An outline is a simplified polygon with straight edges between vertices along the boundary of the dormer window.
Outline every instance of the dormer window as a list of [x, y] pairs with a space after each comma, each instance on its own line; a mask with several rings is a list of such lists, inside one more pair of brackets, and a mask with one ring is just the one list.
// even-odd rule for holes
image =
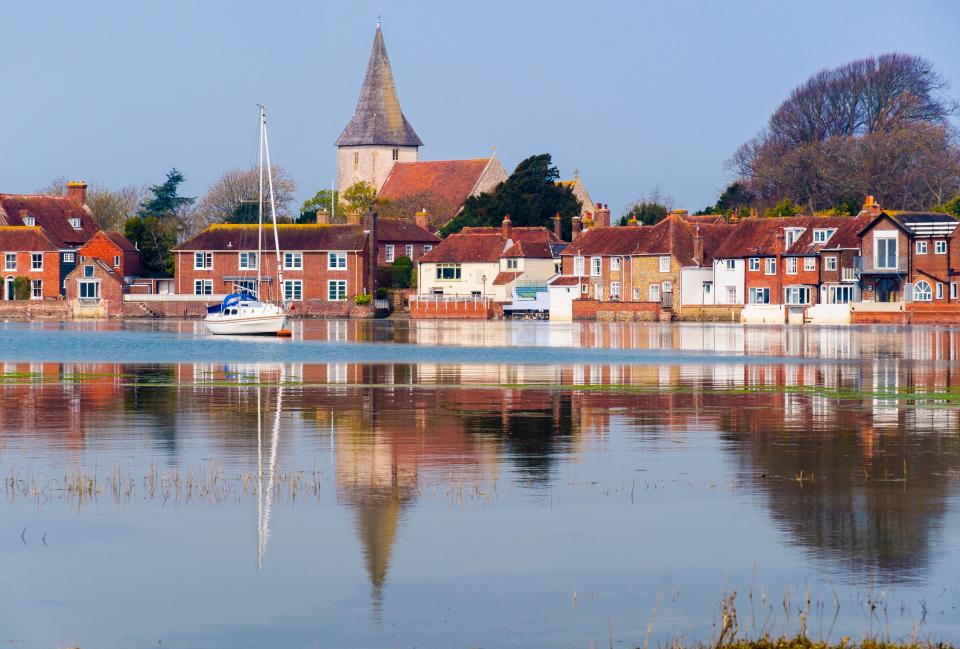
[[71, 218], [70, 217], [69, 222], [72, 228], [76, 230], [80, 230], [81, 228], [81, 219], [79, 218]]
[[785, 228], [785, 246], [788, 250], [804, 231], [804, 228]]
[[23, 224], [26, 226], [35, 226], [36, 224], [35, 218], [31, 216], [26, 216], [22, 217]]
[[818, 244], [826, 243], [833, 235], [836, 232], [836, 228], [824, 228], [820, 229], [814, 229], [813, 234], [813, 243]]

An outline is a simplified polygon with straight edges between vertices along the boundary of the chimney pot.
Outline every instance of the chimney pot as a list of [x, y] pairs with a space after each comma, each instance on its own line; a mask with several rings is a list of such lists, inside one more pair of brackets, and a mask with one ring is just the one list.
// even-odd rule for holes
[[561, 231], [561, 217], [558, 211], [553, 218], [554, 224], [553, 230], [554, 234], [557, 239], [562, 240]]
[[79, 205], [83, 205], [86, 203], [87, 183], [80, 181], [69, 181], [67, 184], [67, 198]]
[[504, 238], [510, 239], [512, 235], [512, 222], [508, 213], [504, 218], [502, 224], [502, 233]]
[[428, 227], [429, 223], [428, 219], [429, 215], [426, 209], [422, 207], [419, 211], [415, 213], [415, 221], [416, 225], [424, 229], [429, 229]]
[[325, 225], [330, 223], [330, 212], [325, 208], [318, 211], [316, 215], [316, 222], [319, 224], [323, 224]]

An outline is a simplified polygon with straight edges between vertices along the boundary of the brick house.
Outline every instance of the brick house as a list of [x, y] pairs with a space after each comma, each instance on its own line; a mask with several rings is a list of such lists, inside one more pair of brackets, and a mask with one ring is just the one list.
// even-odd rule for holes
[[409, 257], [414, 263], [418, 262], [425, 253], [433, 249], [441, 240], [440, 238], [415, 222], [403, 219], [388, 219], [384, 218], [378, 220], [377, 233], [377, 264], [381, 266], [390, 265], [398, 258], [402, 256]]
[[215, 224], [175, 248], [175, 291], [180, 294], [223, 295], [240, 290], [255, 291], [258, 264], [265, 284], [264, 299], [275, 299], [279, 296], [292, 303], [302, 303], [306, 306], [330, 302], [344, 302], [354, 295], [371, 293], [375, 287], [375, 266], [370, 253], [374, 246], [377, 218], [373, 216], [366, 227], [357, 225], [285, 224], [278, 225], [284, 286], [277, 287], [273, 231], [270, 227], [264, 230], [262, 252], [257, 252], [258, 230], [257, 225]]
[[87, 185], [79, 181], [70, 181], [67, 187], [67, 194], [63, 196], [0, 194], [0, 226], [36, 226], [42, 228], [47, 237], [60, 253], [58, 268], [59, 275], [56, 281], [57, 291], [62, 295], [64, 278], [76, 266], [78, 249], [92, 237], [99, 227], [93, 214], [86, 204]]
[[17, 277], [26, 278], [30, 283], [30, 300], [54, 299], [60, 297], [60, 251], [40, 226], [0, 226], [0, 254], [2, 254], [2, 300], [15, 300], [14, 284]]
[[868, 214], [861, 213], [858, 217], [840, 219], [836, 231], [819, 249], [819, 265], [820, 303], [829, 304], [839, 304], [860, 301], [861, 295], [858, 266], [860, 255], [860, 241], [858, 233], [873, 217]]
[[[825, 246], [844, 246], [854, 243], [848, 239], [851, 232], [856, 233], [857, 219], [849, 217], [813, 217], [806, 218], [802, 226], [793, 226], [784, 230], [785, 241], [793, 240], [784, 251], [779, 271], [783, 288], [782, 303], [791, 306], [802, 306], [820, 303], [844, 303], [860, 300], [855, 284], [842, 282], [842, 272], [835, 267], [837, 256], [844, 257], [842, 248], [829, 255], [822, 254]], [[833, 286], [823, 286], [823, 270], [829, 262], [831, 276], [840, 275]], [[842, 228], [844, 233], [836, 240]], [[835, 260], [827, 262], [828, 257]]]
[[122, 277], [137, 277], [140, 273], [141, 268], [140, 251], [122, 234], [115, 231], [108, 231], [98, 230], [78, 251], [80, 263], [92, 259], [99, 259], [108, 265]]
[[861, 282], [865, 301], [882, 302], [907, 301], [920, 302], [949, 302], [956, 299], [956, 273], [951, 267], [951, 248], [958, 221], [949, 214], [882, 210], [877, 206], [874, 214], [858, 233], [861, 245]]
[[113, 265], [98, 257], [90, 256], [80, 262], [67, 276], [65, 280], [66, 299], [70, 302], [85, 306], [99, 306], [103, 307], [107, 315], [121, 315], [123, 305], [123, 294], [128, 291], [128, 286], [123, 277]]

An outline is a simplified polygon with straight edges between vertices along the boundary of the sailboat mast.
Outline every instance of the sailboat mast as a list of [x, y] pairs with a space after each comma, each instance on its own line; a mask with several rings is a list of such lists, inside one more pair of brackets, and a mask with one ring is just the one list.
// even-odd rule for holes
[[262, 128], [264, 148], [271, 214], [274, 233], [278, 283], [277, 284], [279, 298], [278, 302], [285, 305], [285, 297], [283, 291], [282, 265], [281, 260], [279, 242], [279, 232], [275, 209], [275, 200], [268, 140], [266, 125], [265, 109], [261, 106], [262, 116]]
[[261, 286], [262, 282], [262, 268], [263, 210], [263, 138], [265, 118], [263, 106], [260, 106], [260, 119], [258, 155], [259, 182], [258, 187], [258, 234], [256, 259], [257, 265], [257, 279], [256, 288], [258, 301], [263, 299]]

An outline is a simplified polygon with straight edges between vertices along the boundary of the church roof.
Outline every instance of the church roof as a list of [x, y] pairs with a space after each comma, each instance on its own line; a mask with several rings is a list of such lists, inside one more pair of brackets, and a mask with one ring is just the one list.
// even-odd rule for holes
[[441, 212], [433, 215], [442, 225], [451, 219], [459, 212], [467, 198], [473, 193], [490, 162], [489, 157], [480, 159], [407, 162], [399, 162], [394, 165], [378, 196], [390, 200], [397, 200], [407, 196], [432, 195], [441, 202], [433, 207]]
[[378, 23], [365, 77], [361, 89], [354, 116], [336, 142], [337, 146], [381, 145], [404, 146], [422, 146], [422, 142], [403, 114], [400, 105], [388, 56], [385, 47], [381, 29]]

